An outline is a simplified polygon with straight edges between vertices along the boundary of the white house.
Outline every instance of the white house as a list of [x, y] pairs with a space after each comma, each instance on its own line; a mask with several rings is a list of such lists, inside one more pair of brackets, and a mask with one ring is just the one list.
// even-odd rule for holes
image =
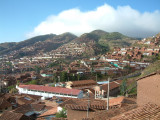
[[70, 89], [66, 88], [54, 87], [45, 86], [35, 85], [20, 85], [15, 87], [19, 90], [20, 95], [21, 93], [25, 94], [29, 94], [33, 95], [42, 96], [41, 100], [42, 98], [42, 100], [48, 98], [52, 98], [53, 96], [60, 97], [65, 97], [78, 98], [82, 98], [83, 96], [83, 91], [76, 89]]

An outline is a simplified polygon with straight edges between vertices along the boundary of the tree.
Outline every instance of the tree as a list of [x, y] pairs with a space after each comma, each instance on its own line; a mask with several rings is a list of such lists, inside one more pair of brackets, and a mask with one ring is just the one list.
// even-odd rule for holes
[[60, 81], [63, 82], [67, 80], [68, 78], [67, 77], [67, 73], [68, 72], [65, 71], [61, 72], [60, 77]]
[[66, 111], [63, 107], [62, 110], [57, 113], [56, 114], [56, 118], [67, 118]]
[[41, 67], [37, 66], [35, 66], [35, 71], [38, 75], [40, 73]]
[[18, 90], [16, 88], [12, 88], [9, 92], [10, 93], [18, 93]]
[[127, 89], [127, 79], [123, 79], [123, 80], [120, 86], [120, 91], [121, 95], [125, 96]]
[[27, 83], [27, 84], [31, 84], [36, 85], [38, 84], [38, 80], [32, 80], [28, 82]]

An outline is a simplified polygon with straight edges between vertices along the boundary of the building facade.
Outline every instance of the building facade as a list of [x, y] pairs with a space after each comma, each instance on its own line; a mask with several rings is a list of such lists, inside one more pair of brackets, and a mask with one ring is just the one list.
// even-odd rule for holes
[[53, 96], [60, 97], [65, 97], [78, 98], [82, 98], [83, 96], [83, 91], [75, 89], [62, 88], [58, 87], [41, 86], [40, 86], [41, 85], [20, 85], [15, 87], [18, 89], [20, 94], [27, 94], [41, 96], [43, 97], [41, 99], [43, 100], [47, 98], [52, 98]]

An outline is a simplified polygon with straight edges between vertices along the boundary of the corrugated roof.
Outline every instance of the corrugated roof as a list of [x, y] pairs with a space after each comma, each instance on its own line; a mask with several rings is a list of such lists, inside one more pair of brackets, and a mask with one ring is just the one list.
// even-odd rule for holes
[[81, 90], [75, 89], [62, 88], [58, 87], [51, 87], [47, 86], [33, 85], [19, 85], [20, 88], [24, 88], [32, 90], [42, 91], [49, 92], [58, 93], [67, 94], [78, 95], [79, 94]]

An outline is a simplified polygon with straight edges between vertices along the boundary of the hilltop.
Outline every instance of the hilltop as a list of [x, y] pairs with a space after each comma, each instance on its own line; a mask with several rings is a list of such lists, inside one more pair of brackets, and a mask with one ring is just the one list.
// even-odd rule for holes
[[0, 53], [1, 55], [6, 54], [11, 54], [16, 56], [16, 58], [19, 57], [35, 55], [39, 53], [43, 53], [50, 52], [59, 48], [60, 47], [64, 48], [64, 45], [72, 43], [77, 43], [78, 45], [85, 44], [84, 50], [85, 48], [85, 50], [82, 56], [86, 57], [87, 56], [92, 56], [100, 54], [103, 54], [108, 51], [114, 47], [119, 47], [130, 46], [137, 39], [129, 37], [117, 32], [113, 32], [111, 33], [101, 30], [95, 30], [89, 33], [85, 33], [78, 37], [75, 35], [71, 33], [67, 32], [60, 35], [50, 34], [38, 36], [32, 38], [16, 43], [4, 43], [0, 44]]

